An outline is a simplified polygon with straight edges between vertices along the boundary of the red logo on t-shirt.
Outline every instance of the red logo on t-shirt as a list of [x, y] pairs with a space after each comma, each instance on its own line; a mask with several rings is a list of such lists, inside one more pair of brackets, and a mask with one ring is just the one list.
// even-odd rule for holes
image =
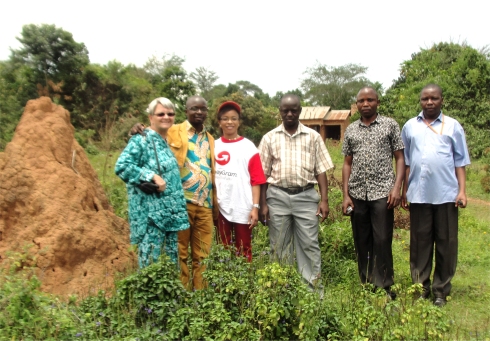
[[217, 163], [223, 166], [227, 164], [230, 160], [230, 156], [229, 152], [225, 151], [221, 151], [215, 158]]

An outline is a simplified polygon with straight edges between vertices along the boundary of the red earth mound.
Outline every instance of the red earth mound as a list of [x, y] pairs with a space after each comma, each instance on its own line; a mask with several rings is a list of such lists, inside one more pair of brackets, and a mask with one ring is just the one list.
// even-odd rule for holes
[[0, 264], [5, 261], [8, 251], [22, 251], [26, 245], [33, 245], [29, 251], [34, 258], [37, 275], [42, 283], [42, 291], [60, 295], [83, 294], [91, 290], [106, 289], [113, 285], [113, 275], [135, 265], [136, 255], [129, 250], [129, 224], [114, 214], [96, 174], [83, 149], [74, 138], [74, 128], [70, 122], [70, 114], [62, 107], [52, 103], [48, 96], [28, 102], [13, 139], [0, 156]]

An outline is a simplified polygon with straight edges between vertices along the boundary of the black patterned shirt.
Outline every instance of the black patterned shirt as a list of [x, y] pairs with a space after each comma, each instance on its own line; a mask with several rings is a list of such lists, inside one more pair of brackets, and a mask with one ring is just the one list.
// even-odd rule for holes
[[367, 200], [371, 201], [386, 197], [393, 188], [395, 181], [395, 174], [393, 168], [393, 152], [404, 149], [400, 133], [400, 129], [398, 123], [391, 118], [385, 117], [378, 114], [375, 120], [368, 126], [358, 120], [349, 125], [345, 133], [342, 152], [345, 156], [353, 155], [351, 171], [348, 184], [349, 191], [349, 195], [359, 200]]

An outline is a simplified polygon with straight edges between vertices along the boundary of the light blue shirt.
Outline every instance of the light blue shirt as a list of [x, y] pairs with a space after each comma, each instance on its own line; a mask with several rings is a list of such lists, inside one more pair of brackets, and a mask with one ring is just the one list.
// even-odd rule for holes
[[[407, 200], [411, 203], [420, 203], [439, 204], [451, 202], [455, 202], [459, 189], [458, 183], [455, 171], [455, 167], [463, 167], [470, 164], [469, 156], [463, 128], [456, 120], [441, 113], [430, 125], [435, 131], [429, 128], [423, 119], [422, 111], [418, 116], [409, 120], [402, 129], [402, 138], [404, 145], [405, 164], [410, 167], [408, 185]], [[443, 125], [442, 136], [440, 133]]]

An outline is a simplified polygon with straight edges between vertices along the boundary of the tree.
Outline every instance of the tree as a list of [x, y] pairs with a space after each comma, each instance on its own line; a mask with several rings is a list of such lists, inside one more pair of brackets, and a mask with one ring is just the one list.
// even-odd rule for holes
[[61, 103], [70, 108], [73, 92], [79, 83], [79, 78], [85, 68], [89, 63], [88, 51], [83, 43], [77, 43], [73, 38], [72, 34], [54, 25], [35, 25], [32, 24], [23, 26], [20, 38], [17, 38], [23, 46], [18, 50], [13, 50], [11, 59], [19, 61], [31, 68], [33, 72], [31, 81], [38, 85], [39, 93], [60, 99]]
[[331, 67], [317, 63], [317, 65], [304, 71], [307, 77], [301, 81], [301, 86], [305, 95], [305, 100], [313, 105], [324, 106], [330, 106], [335, 109], [348, 109], [354, 101], [358, 91], [364, 86], [370, 86], [374, 85], [363, 75], [367, 72], [367, 67], [355, 64], [349, 64], [338, 67]]
[[242, 80], [233, 83], [229, 83], [223, 95], [224, 96], [230, 96], [235, 93], [240, 92], [245, 97], [253, 97], [261, 101], [264, 106], [268, 106], [271, 104], [271, 100], [270, 96], [266, 93], [264, 93], [262, 89], [258, 86], [248, 81]]
[[473, 157], [480, 157], [486, 148], [490, 147], [490, 98], [490, 61], [485, 54], [465, 44], [445, 43], [439, 43], [413, 54], [410, 60], [404, 61], [401, 65], [400, 76], [386, 93], [381, 102], [380, 112], [394, 117], [401, 125], [420, 112], [419, 97], [422, 88], [429, 83], [436, 83], [443, 89], [444, 103], [442, 110], [449, 116], [456, 118], [464, 126], [470, 152]]
[[248, 81], [240, 80], [242, 81], [238, 81], [235, 83], [244, 94], [246, 96], [252, 96], [258, 99], [264, 94], [263, 90], [258, 86]]
[[141, 77], [141, 70], [133, 65], [126, 66], [117, 61], [111, 61], [106, 65], [101, 66], [96, 64], [91, 64], [85, 69], [81, 79], [81, 85], [75, 90], [75, 101], [76, 105], [71, 114], [72, 122], [76, 128], [99, 130], [107, 125], [108, 120], [113, 121], [114, 117], [120, 118], [122, 115], [137, 116], [144, 114], [144, 110], [153, 96], [153, 89], [151, 84], [145, 78]]
[[149, 74], [153, 76], [158, 77], [162, 75], [165, 69], [175, 66], [183, 69], [183, 64], [185, 61], [185, 59], [174, 54], [168, 55], [170, 54], [165, 54], [159, 59], [155, 56], [150, 57], [146, 63], [144, 64], [143, 69]]
[[306, 106], [306, 104], [304, 101], [304, 95], [300, 89], [293, 89], [295, 90], [285, 91], [287, 92], [277, 91], [276, 93], [271, 99], [271, 103], [269, 104], [273, 107], [278, 108], [280, 105], [280, 101], [282, 97], [286, 94], [292, 94], [296, 95], [300, 98], [302, 106]]
[[188, 97], [195, 94], [195, 85], [188, 77], [187, 73], [182, 65], [185, 60], [182, 58], [172, 54], [170, 57], [166, 56], [159, 60], [154, 56], [150, 58], [143, 68], [146, 70], [148, 79], [153, 87], [153, 91], [156, 97], [166, 97], [176, 104], [177, 114], [176, 121], [179, 122], [185, 119], [184, 111], [185, 103]]
[[36, 96], [36, 88], [29, 83], [28, 79], [30, 78], [31, 70], [23, 65], [17, 65], [10, 61], [1, 61], [0, 64], [0, 151], [4, 149], [7, 143], [12, 139], [15, 128], [22, 114], [24, 104], [29, 99]]
[[157, 87], [161, 89], [161, 94], [170, 99], [181, 111], [185, 106], [185, 104], [188, 97], [194, 95], [195, 91], [195, 87], [191, 80], [187, 80], [187, 75], [184, 69], [180, 67], [174, 66], [166, 68], [163, 74], [163, 82]]
[[223, 84], [214, 85], [207, 95], [209, 97], [205, 97], [207, 100], [212, 102], [213, 101], [218, 98], [224, 97], [227, 90], [227, 87]]
[[203, 67], [198, 67], [195, 71], [190, 73], [189, 77], [193, 80], [198, 90], [200, 95], [205, 98], [208, 99], [211, 92], [214, 86], [214, 84], [217, 80], [219, 78], [214, 71], [209, 70]]

